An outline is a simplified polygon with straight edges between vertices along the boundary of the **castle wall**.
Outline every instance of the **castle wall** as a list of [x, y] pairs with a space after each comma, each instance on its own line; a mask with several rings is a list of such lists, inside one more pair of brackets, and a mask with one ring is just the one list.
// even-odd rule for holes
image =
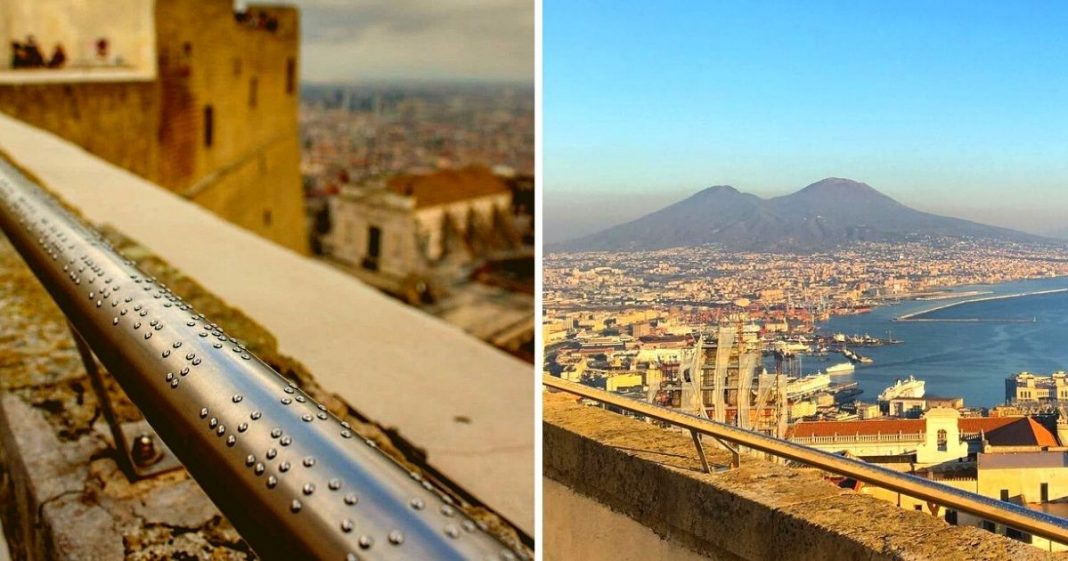
[[[264, 12], [273, 22], [273, 31], [236, 22], [229, 0], [171, 0], [155, 4], [157, 78], [153, 81], [79, 82], [0, 85], [0, 110], [69, 139], [106, 160], [184, 196], [228, 220], [300, 253], [306, 252], [307, 242], [299, 164], [300, 158], [297, 116], [299, 100], [299, 15], [294, 8], [249, 6], [253, 14]], [[111, 4], [99, 14], [109, 14], [114, 9]]]

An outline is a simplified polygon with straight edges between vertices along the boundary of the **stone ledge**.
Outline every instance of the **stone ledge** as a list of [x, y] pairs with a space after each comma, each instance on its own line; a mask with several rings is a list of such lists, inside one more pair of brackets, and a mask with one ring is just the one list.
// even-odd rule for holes
[[[971, 527], [955, 527], [923, 513], [903, 510], [865, 495], [841, 490], [812, 471], [793, 469], [757, 459], [745, 459], [740, 469], [711, 474], [702, 473], [689, 434], [665, 429], [596, 408], [580, 406], [570, 395], [544, 394], [543, 461], [544, 476], [633, 519], [673, 544], [713, 559], [760, 561], [831, 559], [845, 561], [1033, 561], [1065, 558]], [[726, 465], [728, 459], [725, 454], [708, 449], [710, 462]], [[547, 557], [569, 559], [568, 552], [546, 551]], [[553, 505], [545, 501], [544, 516], [553, 517]]]

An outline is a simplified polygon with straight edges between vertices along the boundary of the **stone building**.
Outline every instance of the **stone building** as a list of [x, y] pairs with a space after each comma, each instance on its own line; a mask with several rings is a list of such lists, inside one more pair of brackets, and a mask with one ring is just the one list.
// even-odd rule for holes
[[[0, 1], [0, 111], [74, 142], [95, 155], [201, 205], [229, 221], [302, 254], [307, 246], [299, 169], [298, 104], [299, 17], [295, 7], [249, 6], [247, 12], [235, 13], [231, 0], [117, 0], [105, 3], [70, 0]], [[13, 41], [24, 41], [32, 35], [46, 55], [59, 43], [66, 52], [66, 64], [59, 68], [10, 69]]]
[[427, 283], [448, 282], [456, 277], [466, 266], [494, 253], [517, 247], [521, 242], [512, 223], [512, 192], [504, 181], [484, 167], [472, 166], [458, 170], [445, 170], [423, 175], [397, 176], [383, 183], [347, 188], [330, 201], [331, 230], [323, 244], [324, 253], [350, 266], [365, 280], [391, 291], [424, 293]]

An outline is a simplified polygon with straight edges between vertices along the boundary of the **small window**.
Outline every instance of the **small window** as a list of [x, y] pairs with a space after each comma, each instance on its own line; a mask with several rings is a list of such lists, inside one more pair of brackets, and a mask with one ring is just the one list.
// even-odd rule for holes
[[937, 430], [937, 447], [938, 451], [942, 452], [946, 452], [948, 449], [948, 440], [947, 431], [943, 429]]
[[995, 532], [995, 525], [992, 521], [982, 520], [981, 525], [982, 529], [991, 532]]
[[254, 76], [250, 80], [249, 95], [248, 104], [250, 108], [254, 108], [257, 106], [258, 88], [258, 78]]
[[1040, 494], [1042, 503], [1049, 503], [1049, 483], [1040, 483]]
[[204, 143], [205, 147], [210, 147], [213, 145], [214, 131], [214, 117], [213, 106], [209, 105], [206, 105], [203, 110], [204, 128]]
[[922, 505], [918, 504], [917, 504], [915, 505], [914, 506], [914, 510], [917, 511], [922, 511]]
[[958, 514], [956, 510], [948, 509], [947, 510], [945, 515], [945, 519], [948, 524], [954, 525], [958, 525]]
[[1002, 489], [1000, 492], [1000, 500], [1004, 501], [1008, 501], [1009, 499], [1009, 491], [1006, 489]]
[[291, 95], [295, 92], [296, 86], [296, 64], [294, 59], [290, 58], [286, 62], [286, 93]]
[[272, 213], [270, 209], [263, 210], [263, 221], [265, 226], [271, 226], [272, 222]]
[[1032, 541], [1031, 535], [1023, 532], [1014, 528], [1006, 527], [1005, 536], [1012, 539], [1020, 541], [1026, 543], [1031, 543]]

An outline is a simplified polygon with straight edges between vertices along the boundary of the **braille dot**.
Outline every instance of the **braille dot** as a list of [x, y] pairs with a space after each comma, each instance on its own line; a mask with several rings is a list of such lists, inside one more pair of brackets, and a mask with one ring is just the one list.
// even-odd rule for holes
[[464, 530], [470, 533], [476, 531], [476, 526], [474, 522], [470, 520], [464, 520], [462, 523]]
[[343, 438], [347, 438], [345, 439], [351, 438], [352, 434], [350, 431], [346, 430], [342, 430], [340, 434]]
[[135, 322], [133, 325], [133, 329], [137, 330], [138, 329], [141, 327], [141, 323], [139, 322]]
[[213, 429], [218, 426], [219, 423], [217, 418], [213, 417], [209, 420], [209, 427]]
[[316, 462], [315, 458], [308, 456], [310, 457], [305, 457], [302, 462], [304, 466], [309, 468], [314, 466]]
[[389, 542], [394, 545], [399, 545], [403, 543], [404, 539], [403, 535], [399, 530], [394, 530], [388, 533], [388, 538]]
[[359, 559], [357, 555], [353, 553], [347, 553], [345, 561], [359, 561]]
[[281, 436], [282, 436], [282, 429], [276, 427], [272, 429], [270, 434], [272, 438], [277, 438]]
[[305, 414], [301, 417], [303, 421], [308, 422], [312, 422], [314, 418], [311, 414]]
[[222, 344], [218, 343], [217, 343], [212, 346], [216, 349], [218, 349], [222, 348]]
[[369, 549], [373, 544], [373, 540], [370, 536], [365, 535], [358, 537], [358, 544], [361, 548], [365, 549]]
[[291, 444], [292, 442], [292, 437], [288, 435], [286, 435], [279, 439], [279, 443], [283, 446], [287, 446]]
[[187, 375], [190, 371], [191, 370], [187, 367], [183, 367], [180, 371], [180, 374], [183, 376]]
[[118, 317], [114, 317], [112, 322], [114, 326], [115, 325], [118, 325], [119, 321], [120, 321]]
[[187, 359], [185, 360], [191, 360], [195, 357], [195, 353], [188, 353], [185, 358]]
[[307, 483], [302, 487], [302, 492], [306, 495], [311, 495], [314, 493], [315, 489], [315, 485], [311, 483]]
[[226, 429], [224, 425], [220, 425], [216, 430], [216, 435], [220, 436], [224, 434]]
[[231, 434], [227, 438], [226, 442], [228, 446], [233, 447], [236, 443], [236, 436]]
[[172, 344], [172, 347], [176, 349], [181, 347], [182, 346], [182, 342], [180, 341], [176, 341], [176, 342]]
[[254, 473], [257, 475], [262, 475], [267, 467], [261, 462], [262, 463], [257, 463], [255, 467], [254, 468]]
[[423, 510], [425, 507], [425, 502], [420, 498], [412, 498], [409, 504], [412, 508], [416, 510]]
[[296, 513], [297, 513], [301, 510], [302, 506], [301, 502], [298, 500], [293, 500], [290, 506], [290, 508], [291, 512]]
[[449, 537], [454, 538], [458, 538], [460, 535], [460, 531], [458, 527], [454, 525], [450, 524], [445, 527], [445, 532]]
[[269, 489], [273, 489], [277, 484], [278, 480], [275, 476], [271, 475], [272, 476], [268, 476], [266, 484]]
[[455, 513], [454, 509], [448, 505], [443, 505], [440, 510], [443, 515], [447, 517], [452, 517]]
[[287, 461], [284, 461], [280, 463], [279, 468], [278, 468], [280, 472], [286, 472], [291, 468], [291, 464]]
[[343, 499], [346, 505], [352, 506], [358, 504], [358, 497], [354, 494], [348, 494]]
[[352, 531], [354, 526], [353, 520], [346, 519], [342, 521], [340, 526], [343, 532], [348, 533]]
[[175, 379], [175, 376], [173, 372], [168, 372], [165, 378], [167, 382], [169, 382]]
[[261, 418], [262, 414], [261, 412], [257, 410], [258, 411], [254, 411], [250, 414], [250, 418], [253, 420], [258, 420]]
[[102, 302], [101, 300], [97, 300], [96, 303], [96, 307], [98, 308], [102, 307]]
[[299, 395], [295, 397], [295, 399], [296, 401], [301, 403], [305, 402], [305, 398], [302, 396]]
[[198, 357], [194, 359], [193, 358], [192, 364], [195, 366], [201, 365], [202, 359]]
[[322, 411], [326, 411], [327, 410], [326, 406], [322, 404], [318, 404], [317, 407], [318, 409]]
[[200, 416], [201, 418], [205, 418], [208, 414], [209, 412], [207, 408], [202, 408], [200, 411]]
[[275, 448], [271, 448], [267, 451], [266, 455], [267, 459], [271, 460], [275, 458], [277, 455], [277, 451]]
[[127, 313], [127, 308], [126, 310], [125, 308], [120, 311], [120, 315], [125, 316]]
[[146, 317], [148, 312], [147, 310], [142, 310], [139, 314], [140, 317]]
[[165, 358], [169, 357], [171, 353], [170, 350], [165, 350], [163, 351], [162, 352], [162, 357]]
[[152, 320], [151, 322], [150, 320], [150, 325], [154, 327], [155, 326], [158, 324], [158, 320]]
[[351, 427], [351, 425], [347, 422], [346, 421], [342, 421], [340, 424], [343, 428], [350, 429]]
[[154, 329], [157, 331], [158, 331], [162, 330], [163, 326], [163, 324], [162, 323], [158, 323], [155, 327]]
[[238, 431], [242, 433], [248, 430], [248, 423], [242, 423], [238, 425]]
[[172, 381], [170, 385], [172, 389], [175, 388], [177, 388], [179, 384], [179, 380], [176, 379]]
[[255, 462], [255, 456], [251, 454], [249, 454], [246, 458], [245, 462], [246, 466], [250, 466], [251, 467]]
[[328, 484], [328, 488], [331, 490], [336, 491], [340, 489], [342, 485], [339, 479], [334, 478], [329, 480]]
[[288, 405], [292, 403], [292, 401], [290, 398], [286, 397], [282, 398], [281, 398], [280, 402], [285, 405]]
[[251, 358], [252, 357], [248, 354], [244, 354], [240, 357], [245, 360], [250, 360]]
[[143, 338], [147, 340], [151, 338], [152, 334], [151, 332], [146, 332]]
[[209, 335], [205, 332], [202, 332], [198, 334], [200, 335], [198, 336], [202, 337], [206, 337]]
[[322, 420], [327, 420], [328, 417], [326, 413], [321, 412], [317, 414], [317, 417]]

